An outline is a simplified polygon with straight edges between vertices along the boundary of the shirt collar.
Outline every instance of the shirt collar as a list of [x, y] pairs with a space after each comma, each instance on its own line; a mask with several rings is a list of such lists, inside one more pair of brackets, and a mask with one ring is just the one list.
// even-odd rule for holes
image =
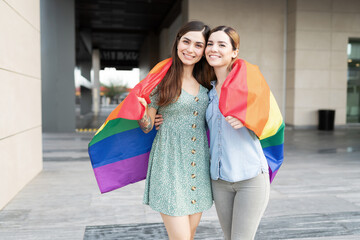
[[214, 99], [213, 98], [217, 95], [215, 87], [216, 83], [216, 81], [211, 81], [212, 89], [209, 91], [209, 95], [210, 101]]

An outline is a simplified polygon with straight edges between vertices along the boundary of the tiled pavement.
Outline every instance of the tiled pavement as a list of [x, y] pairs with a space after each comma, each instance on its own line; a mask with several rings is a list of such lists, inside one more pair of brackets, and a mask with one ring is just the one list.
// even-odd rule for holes
[[[101, 195], [98, 190], [87, 155], [87, 144], [94, 133], [52, 134], [43, 134], [44, 170], [13, 199], [0, 213], [0, 239], [152, 239], [166, 239], [166, 233], [159, 214], [142, 204], [144, 181]], [[324, 132], [313, 130], [286, 130], [285, 153], [285, 161], [271, 187], [270, 201], [255, 239], [304, 239], [309, 240], [332, 239], [360, 239], [360, 129], [339, 129], [333, 132]], [[205, 212], [198, 230], [196, 239], [223, 239], [214, 208]]]

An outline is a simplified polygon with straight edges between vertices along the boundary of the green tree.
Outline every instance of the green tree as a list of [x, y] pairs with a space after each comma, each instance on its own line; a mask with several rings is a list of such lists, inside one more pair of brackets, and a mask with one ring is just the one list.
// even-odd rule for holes
[[126, 87], [122, 86], [117, 86], [112, 83], [109, 85], [107, 85], [103, 84], [103, 85], [105, 88], [104, 94], [105, 96], [110, 98], [111, 102], [116, 102], [116, 100], [122, 93], [126, 92]]

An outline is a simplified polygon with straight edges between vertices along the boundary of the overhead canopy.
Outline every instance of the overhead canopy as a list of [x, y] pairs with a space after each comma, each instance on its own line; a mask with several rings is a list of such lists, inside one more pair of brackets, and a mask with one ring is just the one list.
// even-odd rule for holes
[[130, 69], [139, 65], [139, 56], [141, 45], [148, 34], [152, 32], [158, 34], [163, 27], [166, 27], [177, 17], [181, 10], [181, 0], [75, 0], [76, 22], [76, 62], [89, 61], [91, 55], [92, 49], [100, 49], [100, 54], [101, 68], [108, 67], [114, 67], [118, 69]]

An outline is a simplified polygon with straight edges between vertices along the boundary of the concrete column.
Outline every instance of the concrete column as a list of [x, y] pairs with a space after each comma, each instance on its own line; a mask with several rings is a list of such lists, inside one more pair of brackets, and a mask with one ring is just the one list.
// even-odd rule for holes
[[91, 81], [91, 72], [92, 64], [91, 59], [89, 56], [89, 61], [83, 62], [78, 63], [78, 67], [80, 67], [81, 72], [81, 76], [82, 76], [88, 80], [90, 83]]
[[80, 115], [85, 115], [91, 113], [92, 109], [92, 93], [91, 89], [87, 88], [88, 87], [81, 86], [80, 89], [81, 93], [80, 104]]
[[[81, 86], [80, 108], [80, 115], [84, 115], [92, 113], [92, 89], [87, 85], [85, 86]], [[80, 68], [81, 72], [81, 76], [83, 76], [90, 84], [91, 80], [91, 72], [92, 64], [91, 59], [90, 57], [90, 61], [86, 61], [78, 63], [78, 65]], [[79, 127], [78, 124], [77, 127]]]
[[100, 65], [100, 53], [98, 49], [94, 49], [92, 55], [92, 68], [93, 72], [92, 77], [93, 88], [92, 92], [93, 100], [93, 110], [95, 118], [99, 115], [100, 109], [100, 81], [99, 77]]
[[140, 50], [139, 69], [140, 67], [140, 80], [144, 79], [150, 70], [156, 65], [159, 60], [159, 37], [153, 33], [149, 33], [146, 37]]
[[168, 28], [165, 28], [161, 30], [159, 37], [159, 60], [165, 59], [171, 56], [171, 48], [169, 42], [169, 32]]
[[75, 12], [74, 0], [65, 0], [61, 1], [53, 0], [40, 0], [41, 29], [41, 59], [42, 91], [42, 123], [44, 132], [71, 132], [75, 130], [75, 88], [74, 79], [75, 57]]

